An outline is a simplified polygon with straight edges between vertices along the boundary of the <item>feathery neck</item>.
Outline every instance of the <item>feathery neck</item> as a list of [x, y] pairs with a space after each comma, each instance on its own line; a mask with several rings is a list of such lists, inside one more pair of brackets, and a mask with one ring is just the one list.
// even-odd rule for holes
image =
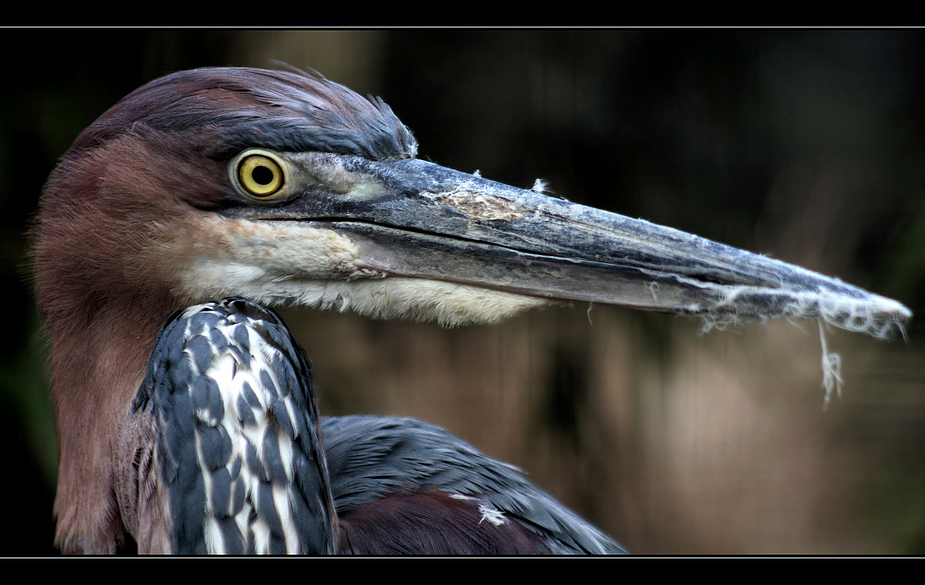
[[168, 227], [162, 219], [176, 216], [176, 201], [143, 196], [156, 185], [129, 165], [121, 175], [108, 171], [108, 160], [118, 160], [113, 153], [100, 152], [65, 158], [47, 182], [34, 231], [35, 289], [50, 344], [50, 364], [58, 440], [59, 475], [56, 514], [59, 520], [57, 542], [65, 551], [112, 552], [121, 532], [118, 507], [113, 498], [113, 474], [124, 467], [118, 446], [159, 329], [170, 314], [185, 303], [173, 293], [164, 263], [151, 260], [165, 255], [157, 250]]

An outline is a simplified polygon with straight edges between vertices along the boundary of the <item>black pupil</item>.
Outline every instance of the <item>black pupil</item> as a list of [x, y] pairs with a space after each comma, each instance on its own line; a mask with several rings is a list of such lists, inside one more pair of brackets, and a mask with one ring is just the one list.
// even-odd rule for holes
[[253, 169], [252, 174], [252, 178], [257, 184], [264, 185], [268, 185], [273, 181], [274, 175], [272, 170], [265, 166], [258, 166]]

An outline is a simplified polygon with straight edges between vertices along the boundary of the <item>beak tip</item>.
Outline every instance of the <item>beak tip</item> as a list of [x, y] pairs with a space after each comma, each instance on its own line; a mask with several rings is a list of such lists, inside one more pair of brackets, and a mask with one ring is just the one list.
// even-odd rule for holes
[[841, 300], [820, 308], [820, 318], [826, 322], [849, 331], [864, 333], [876, 338], [883, 339], [891, 339], [897, 330], [905, 338], [905, 325], [913, 316], [912, 311], [904, 305], [894, 300], [877, 295], [873, 295], [863, 301], [847, 302]]

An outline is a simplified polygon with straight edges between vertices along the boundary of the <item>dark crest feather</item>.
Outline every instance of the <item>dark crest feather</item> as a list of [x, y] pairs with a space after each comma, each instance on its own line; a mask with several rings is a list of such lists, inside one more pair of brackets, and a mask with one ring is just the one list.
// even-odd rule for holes
[[225, 158], [248, 146], [294, 151], [313, 150], [358, 155], [377, 160], [414, 157], [417, 146], [412, 134], [380, 99], [367, 99], [347, 88], [316, 74], [297, 70], [274, 71], [246, 68], [205, 68], [179, 72], [154, 80], [131, 93], [105, 113], [75, 141], [72, 150], [92, 148], [127, 132], [148, 129], [158, 132], [212, 134], [215, 151], [207, 154], [216, 158]]

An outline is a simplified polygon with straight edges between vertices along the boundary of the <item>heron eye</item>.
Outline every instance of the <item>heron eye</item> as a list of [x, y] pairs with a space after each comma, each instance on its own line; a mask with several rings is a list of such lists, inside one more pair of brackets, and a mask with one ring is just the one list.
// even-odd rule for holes
[[237, 166], [237, 177], [239, 185], [245, 192], [254, 197], [261, 198], [269, 197], [280, 191], [284, 184], [284, 175], [282, 167], [279, 162], [264, 154], [253, 154], [241, 158]]

